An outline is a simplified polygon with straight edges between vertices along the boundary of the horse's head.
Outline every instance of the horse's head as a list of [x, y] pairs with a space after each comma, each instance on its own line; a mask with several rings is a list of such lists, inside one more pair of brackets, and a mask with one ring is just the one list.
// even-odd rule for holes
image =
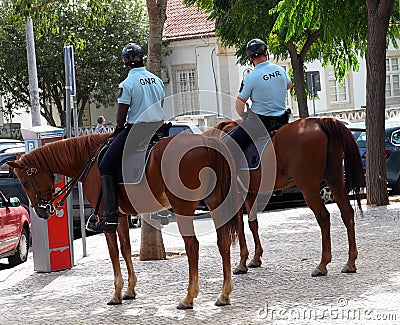
[[29, 198], [32, 206], [35, 210], [37, 216], [43, 219], [48, 219], [56, 211], [53, 203], [54, 183], [54, 176], [49, 170], [39, 170], [38, 168], [29, 166], [24, 160], [24, 159], [18, 159], [7, 163], [11, 168], [12, 166], [14, 173], [19, 180], [25, 192]]

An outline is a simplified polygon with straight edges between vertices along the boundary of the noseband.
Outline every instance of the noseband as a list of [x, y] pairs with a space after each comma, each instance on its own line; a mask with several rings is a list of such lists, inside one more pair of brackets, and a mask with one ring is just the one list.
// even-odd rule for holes
[[[25, 169], [25, 171], [27, 176], [34, 189], [35, 193], [35, 202], [32, 202], [31, 206], [35, 208], [35, 207], [44, 209], [51, 215], [55, 213], [54, 201], [58, 196], [57, 194], [54, 198], [53, 195], [54, 190], [53, 188], [45, 193], [41, 193], [38, 186], [34, 176], [36, 174], [39, 172], [37, 168], [31, 167], [29, 167]], [[44, 198], [44, 194], [48, 194], [46, 193], [50, 192], [50, 199], [46, 199]]]

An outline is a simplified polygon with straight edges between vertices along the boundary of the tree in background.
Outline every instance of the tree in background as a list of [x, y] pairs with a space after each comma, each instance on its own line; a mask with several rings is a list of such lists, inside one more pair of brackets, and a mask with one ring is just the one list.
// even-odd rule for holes
[[[161, 70], [161, 58], [162, 38], [164, 25], [166, 18], [166, 14], [167, 0], [146, 0], [147, 8], [149, 19], [149, 29], [148, 54], [146, 66], [148, 70], [157, 75], [160, 76]], [[156, 260], [165, 259], [166, 255], [163, 240], [160, 221], [157, 219], [151, 219], [150, 214], [142, 215], [142, 227], [141, 232], [142, 234], [140, 252], [140, 260]]]
[[167, 0], [146, 0], [148, 16], [149, 18], [149, 29], [148, 52], [148, 56], [146, 65], [147, 69], [158, 76], [160, 76], [161, 72], [161, 60], [162, 40], [164, 25], [166, 18]]
[[[79, 119], [81, 124], [84, 108], [88, 103], [92, 102], [99, 106], [114, 106], [116, 102], [118, 85], [127, 73], [124, 69], [121, 58], [121, 50], [126, 43], [135, 42], [145, 47], [148, 34], [148, 22], [145, 10], [140, 1], [125, 2], [120, 0], [107, 0], [107, 6], [94, 6], [91, 0], [75, 0], [74, 2], [54, 1], [50, 3], [38, 4], [36, 8], [47, 9], [33, 13], [39, 12], [34, 20], [35, 26], [37, 67], [40, 92], [41, 114], [49, 124], [55, 126], [56, 122], [53, 115], [55, 110], [60, 117], [61, 126], [65, 126], [65, 101], [63, 49], [64, 44], [74, 44], [75, 54], [77, 99]], [[3, 23], [0, 27], [0, 92], [6, 95], [13, 107], [25, 108], [29, 111], [29, 93], [25, 44], [25, 35], [22, 23], [23, 17], [22, 3], [13, 3], [0, 2], [0, 19]], [[44, 11], [46, 16], [38, 14]]]
[[[396, 27], [398, 24], [398, 16], [396, 21], [392, 15], [394, 0], [367, 0], [368, 24], [368, 45], [366, 53], [367, 80], [366, 87], [366, 125], [367, 139], [366, 143], [367, 153], [367, 162], [366, 166], [367, 172], [367, 204], [385, 205], [389, 203], [387, 190], [386, 175], [385, 140], [385, 95], [386, 73], [386, 62], [387, 34], [389, 27]], [[395, 14], [399, 15], [398, 7]]]

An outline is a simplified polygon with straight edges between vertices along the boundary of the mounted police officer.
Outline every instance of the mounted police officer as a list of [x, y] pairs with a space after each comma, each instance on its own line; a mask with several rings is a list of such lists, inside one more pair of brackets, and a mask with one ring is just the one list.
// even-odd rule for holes
[[124, 63], [129, 69], [128, 76], [119, 86], [119, 91], [118, 106], [116, 114], [116, 127], [113, 135], [114, 139], [105, 154], [99, 165], [99, 169], [101, 177], [103, 201], [103, 217], [97, 222], [91, 218], [87, 222], [86, 229], [90, 231], [99, 232], [115, 233], [118, 225], [118, 195], [117, 183], [120, 179], [123, 155], [125, 150], [131, 152], [141, 148], [148, 143], [156, 131], [163, 123], [165, 116], [163, 109], [164, 91], [164, 85], [161, 79], [147, 70], [144, 66], [143, 59], [143, 51], [141, 47], [134, 43], [129, 43], [122, 49], [122, 56]]
[[253, 39], [247, 43], [247, 54], [255, 69], [243, 80], [238, 94], [236, 100], [235, 107], [238, 114], [243, 118], [245, 117], [245, 108], [247, 100], [251, 99], [252, 105], [247, 112], [247, 116], [243, 122], [230, 132], [226, 140], [227, 144], [231, 149], [236, 159], [237, 156], [232, 148], [236, 146], [232, 141], [233, 139], [242, 150], [251, 144], [252, 140], [260, 137], [267, 136], [267, 133], [278, 129], [285, 124], [287, 124], [289, 119], [289, 114], [286, 108], [286, 100], [287, 90], [291, 88], [292, 84], [291, 80], [283, 68], [270, 62], [266, 44], [265, 42], [259, 39]]

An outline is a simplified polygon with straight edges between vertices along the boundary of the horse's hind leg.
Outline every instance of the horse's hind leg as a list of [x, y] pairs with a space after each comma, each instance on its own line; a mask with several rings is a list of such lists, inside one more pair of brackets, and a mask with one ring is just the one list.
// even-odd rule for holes
[[[174, 210], [178, 227], [183, 239], [185, 244], [185, 248], [188, 260], [189, 268], [189, 281], [187, 291], [187, 295], [182, 300], [177, 307], [179, 309], [193, 309], [194, 302], [194, 298], [198, 296], [199, 291], [198, 276], [199, 245], [199, 243], [194, 233], [193, 216], [187, 216], [176, 213], [179, 211]], [[194, 209], [193, 212], [194, 215]]]
[[114, 275], [114, 283], [115, 291], [111, 299], [106, 305], [116, 305], [122, 303], [122, 290], [124, 282], [122, 276], [121, 272], [121, 268], [119, 258], [119, 250], [118, 248], [116, 234], [105, 233], [105, 235], [109, 251], [110, 258], [112, 263]]
[[137, 278], [133, 268], [130, 239], [128, 219], [126, 215], [119, 218], [118, 235], [120, 243], [120, 247], [122, 255], [125, 261], [128, 273], [128, 286], [125, 292], [122, 297], [123, 301], [124, 300], [136, 299], [136, 294], [135, 289], [137, 282]]
[[217, 242], [220, 254], [222, 258], [223, 266], [223, 275], [224, 279], [221, 293], [216, 301], [215, 305], [219, 306], [230, 305], [230, 295], [233, 289], [232, 279], [231, 272], [230, 247], [232, 242], [229, 235], [226, 231], [227, 225], [225, 224], [217, 229]]
[[351, 205], [346, 191], [344, 185], [337, 182], [331, 182], [327, 181], [330, 188], [332, 192], [336, 202], [340, 210], [342, 220], [347, 229], [348, 243], [349, 247], [348, 254], [348, 260], [346, 264], [342, 269], [342, 273], [356, 273], [356, 266], [355, 261], [358, 255], [355, 233], [354, 210]]
[[309, 188], [303, 191], [303, 195], [305, 199], [307, 204], [313, 212], [316, 218], [321, 230], [322, 238], [322, 249], [321, 260], [319, 264], [316, 268], [312, 273], [312, 276], [323, 276], [327, 274], [327, 264], [331, 262], [332, 255], [331, 250], [330, 223], [330, 215], [328, 211], [323, 203], [319, 193], [318, 186], [313, 190]]

